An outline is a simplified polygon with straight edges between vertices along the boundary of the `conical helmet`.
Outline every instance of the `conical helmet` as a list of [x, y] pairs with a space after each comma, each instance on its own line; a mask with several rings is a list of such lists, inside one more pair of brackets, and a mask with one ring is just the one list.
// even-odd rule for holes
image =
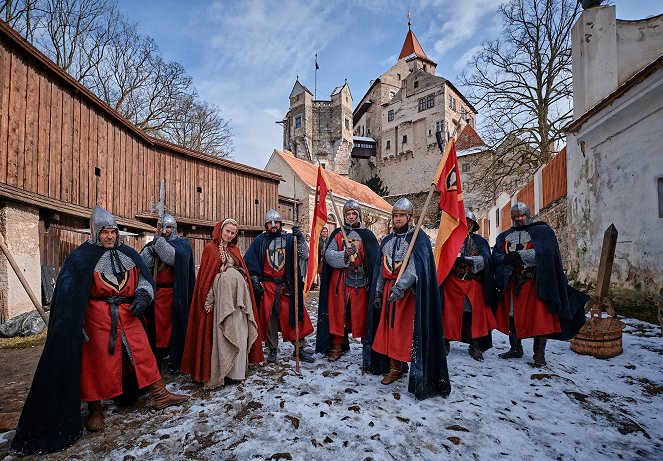
[[119, 246], [120, 242], [119, 235], [119, 229], [113, 216], [113, 215], [103, 208], [97, 205], [93, 210], [90, 219], [90, 228], [91, 232], [90, 243], [97, 245], [101, 245], [99, 238], [100, 230], [111, 228], [116, 229], [118, 233], [118, 237], [116, 241], [116, 246]]
[[414, 215], [413, 214], [413, 204], [407, 198], [403, 197], [395, 202], [392, 208], [392, 215], [396, 213], [404, 213], [410, 216]]
[[476, 215], [470, 210], [466, 210], [465, 214], [469, 232], [476, 232], [480, 227], [477, 220]]

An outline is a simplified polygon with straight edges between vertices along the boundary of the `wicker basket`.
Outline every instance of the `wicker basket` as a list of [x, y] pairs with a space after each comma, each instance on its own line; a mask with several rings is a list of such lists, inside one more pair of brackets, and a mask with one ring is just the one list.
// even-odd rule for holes
[[571, 341], [571, 350], [582, 355], [590, 355], [600, 359], [606, 359], [618, 356], [623, 353], [622, 342], [622, 331], [625, 326], [623, 322], [614, 318], [603, 318], [599, 309], [592, 309], [590, 312], [590, 318]]

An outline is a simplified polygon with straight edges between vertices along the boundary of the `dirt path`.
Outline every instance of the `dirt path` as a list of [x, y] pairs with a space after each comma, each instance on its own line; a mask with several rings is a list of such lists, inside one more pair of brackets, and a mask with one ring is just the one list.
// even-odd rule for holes
[[0, 433], [15, 428], [24, 402], [30, 387], [37, 364], [42, 351], [43, 345], [17, 349], [0, 349]]

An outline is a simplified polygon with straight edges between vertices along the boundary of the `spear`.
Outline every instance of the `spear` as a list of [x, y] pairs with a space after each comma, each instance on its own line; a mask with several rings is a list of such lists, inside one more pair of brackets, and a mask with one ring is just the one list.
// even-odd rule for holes
[[[294, 256], [293, 266], [294, 270], [294, 299], [295, 321], [295, 335], [296, 339], [295, 344], [295, 357], [296, 363], [295, 372], [298, 376], [301, 374], [300, 369], [300, 360], [299, 345], [300, 341], [299, 334], [299, 287], [298, 248], [298, 244], [297, 237], [293, 234]], [[293, 173], [293, 198], [294, 202], [293, 217], [294, 225], [298, 225], [298, 217], [296, 193], [296, 184]]]

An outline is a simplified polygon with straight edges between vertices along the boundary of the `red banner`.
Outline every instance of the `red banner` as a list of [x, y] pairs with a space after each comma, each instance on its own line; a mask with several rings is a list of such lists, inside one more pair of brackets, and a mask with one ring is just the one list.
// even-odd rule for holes
[[328, 212], [327, 211], [327, 201], [328, 187], [323, 168], [319, 165], [317, 179], [315, 205], [313, 216], [311, 221], [312, 225], [310, 234], [311, 238], [310, 240], [309, 255], [307, 273], [304, 290], [304, 294], [308, 293], [313, 283], [318, 270], [318, 248], [320, 240], [320, 233], [327, 223]]
[[459, 169], [456, 154], [455, 140], [453, 136], [448, 142], [437, 170], [435, 180], [436, 188], [440, 193], [440, 200], [441, 220], [434, 252], [438, 280], [440, 284], [449, 273], [460, 251], [468, 231], [464, 207]]

